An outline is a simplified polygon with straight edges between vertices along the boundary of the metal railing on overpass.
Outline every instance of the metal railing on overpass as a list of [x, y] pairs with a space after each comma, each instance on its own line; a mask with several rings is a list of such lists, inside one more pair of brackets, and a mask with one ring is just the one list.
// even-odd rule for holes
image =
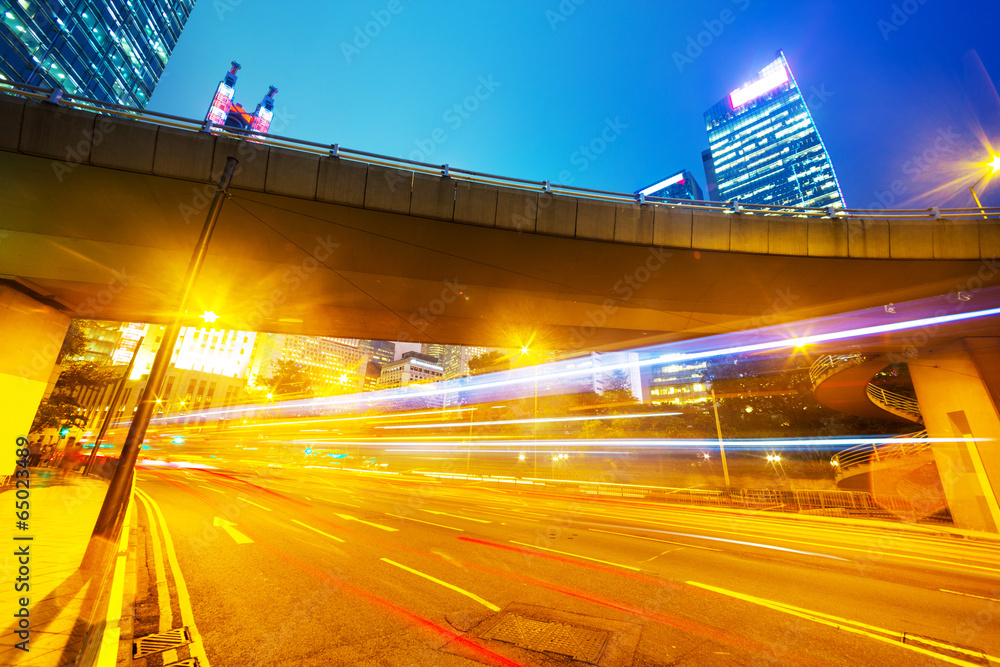
[[620, 203], [635, 203], [663, 207], [762, 216], [784, 216], [833, 220], [878, 218], [899, 220], [974, 219], [1000, 219], [1000, 208], [857, 209], [831, 207], [815, 208], [792, 206], [773, 206], [736, 202], [688, 201], [601, 190], [495, 175], [453, 167], [447, 164], [433, 164], [341, 147], [337, 144], [326, 144], [216, 125], [204, 120], [193, 119], [136, 108], [69, 94], [58, 88], [54, 89], [0, 80], [0, 91], [20, 97], [172, 128], [242, 139], [265, 145], [397, 169], [508, 188]]
[[850, 354], [836, 354], [824, 355], [818, 358], [811, 364], [809, 372], [811, 384], [814, 389], [820, 385], [825, 379], [848, 368], [862, 363], [870, 358], [858, 353]]
[[887, 390], [870, 383], [865, 390], [870, 400], [881, 407], [887, 407], [895, 410], [904, 412], [918, 419], [922, 418], [922, 414], [917, 400], [898, 393]]
[[838, 477], [843, 475], [845, 471], [861, 465], [909, 457], [920, 453], [929, 450], [931, 446], [927, 439], [928, 435], [926, 430], [895, 436], [879, 443], [865, 443], [848, 448], [840, 452], [833, 457], [832, 461], [837, 468]]
[[[810, 380], [814, 390], [828, 378], [842, 371], [865, 362], [873, 357], [857, 353], [850, 354], [836, 354], [824, 355], [816, 359], [810, 367]], [[922, 419], [922, 414], [917, 400], [901, 394], [884, 389], [873, 384], [869, 383], [866, 388], [866, 395], [873, 403], [889, 412], [903, 412], [913, 417], [915, 422]]]

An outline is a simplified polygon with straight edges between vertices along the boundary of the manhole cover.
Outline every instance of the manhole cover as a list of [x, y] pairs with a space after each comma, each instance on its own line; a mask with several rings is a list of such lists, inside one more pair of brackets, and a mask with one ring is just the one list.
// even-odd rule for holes
[[137, 658], [179, 647], [192, 642], [186, 626], [165, 632], [142, 637], [133, 641], [133, 658]]
[[549, 652], [569, 657], [575, 660], [593, 664], [597, 664], [609, 635], [607, 631], [585, 628], [563, 623], [542, 621], [515, 614], [508, 613], [481, 637], [493, 639], [516, 645], [521, 648], [539, 652]]

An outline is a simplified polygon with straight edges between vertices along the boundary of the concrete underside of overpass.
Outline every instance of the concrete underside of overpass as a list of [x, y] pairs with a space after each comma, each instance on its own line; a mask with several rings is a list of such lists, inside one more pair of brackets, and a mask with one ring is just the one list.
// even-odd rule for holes
[[[19, 342], [0, 355], [3, 394], [28, 396], [0, 430], [6, 442], [26, 431], [69, 317], [167, 323], [223, 163], [233, 154], [242, 159], [189, 307], [191, 325], [205, 309], [220, 314], [220, 328], [331, 336], [512, 347], [527, 343], [547, 349], [618, 349], [787, 323], [946, 294], [963, 293], [945, 312], [996, 307], [999, 281], [1000, 223], [996, 220], [840, 220], [748, 215], [593, 200], [468, 182], [102, 116], [0, 95], [0, 303], [8, 314], [0, 324], [0, 339]], [[973, 382], [925, 373], [913, 377], [930, 434], [998, 441], [995, 353]], [[952, 513], [962, 525], [995, 531], [1000, 523], [1000, 460], [971, 440], [966, 451], [935, 450]], [[866, 351], [887, 353], [910, 349], [930, 360], [930, 348], [962, 338], [983, 356], [970, 337], [998, 337], [1000, 318], [993, 317], [854, 341]], [[972, 378], [967, 353], [950, 353], [940, 358]]]
[[210, 309], [223, 316], [217, 326], [273, 332], [507, 347], [518, 345], [533, 331], [537, 346], [553, 349], [620, 348], [758, 327], [999, 284], [1000, 220], [840, 220], [748, 215], [594, 200], [452, 179], [113, 117], [0, 94], [0, 235], [0, 277], [72, 316], [161, 323], [167, 321], [216, 182], [228, 155], [241, 160], [189, 310], [193, 316]]
[[[960, 290], [981, 268], [982, 260], [887, 260], [788, 256], [686, 249], [566, 238], [429, 219], [233, 188], [224, 208], [190, 309], [195, 315], [210, 309], [223, 316], [220, 326], [262, 331], [511, 347], [532, 330], [544, 346], [556, 349], [620, 347], [713, 334], [842, 312]], [[78, 164], [57, 179], [50, 159], [0, 151], [0, 180], [4, 204], [0, 250], [0, 274], [59, 304], [73, 316], [129, 321], [166, 322], [202, 223], [212, 188], [189, 181]], [[994, 270], [986, 284], [998, 281]]]

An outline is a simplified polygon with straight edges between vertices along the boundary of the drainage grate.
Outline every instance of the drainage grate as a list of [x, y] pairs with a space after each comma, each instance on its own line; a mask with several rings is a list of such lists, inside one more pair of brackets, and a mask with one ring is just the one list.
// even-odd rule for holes
[[178, 662], [171, 663], [164, 667], [199, 667], [199, 663], [197, 658], [192, 657]]
[[563, 623], [541, 621], [509, 613], [481, 637], [494, 639], [515, 645], [519, 647], [538, 652], [549, 652], [569, 657], [575, 660], [593, 664], [597, 664], [609, 635], [607, 631], [586, 628]]
[[191, 642], [191, 638], [186, 627], [182, 627], [165, 632], [142, 637], [133, 641], [133, 658], [137, 658], [179, 647], [187, 644]]

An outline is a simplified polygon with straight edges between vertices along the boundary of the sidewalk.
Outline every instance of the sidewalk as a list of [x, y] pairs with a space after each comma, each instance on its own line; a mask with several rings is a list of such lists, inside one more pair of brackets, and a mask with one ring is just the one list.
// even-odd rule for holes
[[[82, 574], [79, 567], [108, 485], [104, 479], [85, 478], [73, 473], [60, 482], [53, 469], [32, 467], [29, 490], [30, 514], [27, 531], [18, 529], [15, 513], [16, 491], [8, 486], [0, 495], [0, 654], [0, 664], [39, 667], [73, 664], [82, 647], [89, 624], [92, 600], [102, 583], [100, 576], [89, 578]], [[27, 653], [15, 645], [24, 641], [15, 614], [22, 610], [21, 597], [27, 597], [30, 610]], [[16, 591], [15, 587], [23, 583], [25, 565], [19, 563], [18, 549], [28, 549], [28, 590]]]

